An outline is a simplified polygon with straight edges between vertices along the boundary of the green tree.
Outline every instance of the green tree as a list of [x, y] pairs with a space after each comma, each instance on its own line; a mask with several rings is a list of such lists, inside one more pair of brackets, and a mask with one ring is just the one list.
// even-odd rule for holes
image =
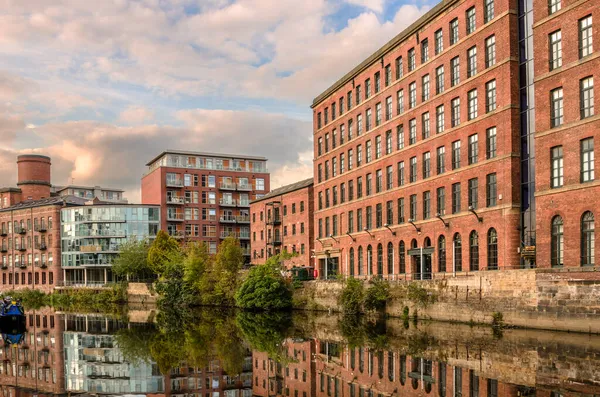
[[150, 246], [148, 252], [148, 258], [147, 260], [149, 268], [156, 274], [163, 278], [172, 278], [177, 277], [181, 278], [183, 275], [183, 267], [182, 265], [183, 255], [179, 242], [164, 231], [160, 230]]
[[292, 306], [292, 296], [291, 287], [289, 281], [284, 278], [281, 271], [281, 262], [291, 257], [291, 255], [285, 252], [268, 259], [264, 265], [257, 266], [251, 269], [247, 278], [243, 283], [236, 294], [235, 298], [238, 306], [244, 308], [253, 310], [257, 309], [270, 310], [284, 309]]
[[207, 305], [232, 306], [235, 302], [235, 293], [239, 285], [239, 272], [244, 262], [243, 253], [238, 240], [233, 237], [228, 237], [219, 245], [219, 249], [214, 261], [208, 261], [208, 266], [200, 279], [199, 286], [199, 291], [201, 303]]
[[371, 286], [366, 290], [364, 304], [366, 310], [376, 310], [380, 311], [384, 309], [387, 303], [388, 299], [390, 299], [389, 284], [385, 281], [381, 279], [375, 279], [371, 280]]
[[186, 247], [185, 256], [183, 263], [184, 271], [183, 282], [186, 296], [188, 295], [186, 301], [193, 304], [197, 304], [201, 302], [200, 296], [202, 285], [202, 281], [207, 271], [212, 265], [213, 258], [209, 253], [209, 249], [207, 244], [203, 242], [199, 243], [191, 243]]
[[362, 282], [357, 279], [353, 278], [349, 278], [345, 283], [342, 293], [339, 298], [339, 303], [342, 307], [344, 314], [349, 315], [355, 315], [361, 312], [364, 299], [364, 290]]
[[151, 276], [153, 272], [148, 265], [148, 261], [149, 241], [146, 239], [141, 240], [131, 239], [121, 245], [120, 252], [112, 266], [113, 273], [121, 277], [135, 277], [143, 279]]

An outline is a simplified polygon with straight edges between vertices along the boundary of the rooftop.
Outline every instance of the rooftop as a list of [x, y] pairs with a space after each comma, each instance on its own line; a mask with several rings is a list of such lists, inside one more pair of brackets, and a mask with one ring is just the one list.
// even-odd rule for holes
[[281, 187], [273, 190], [264, 196], [255, 200], [251, 203], [255, 203], [266, 200], [270, 198], [279, 196], [285, 194], [311, 186], [314, 184], [314, 178], [309, 178], [304, 180], [287, 185]]
[[52, 197], [46, 198], [38, 200], [29, 200], [23, 201], [12, 206], [0, 209], [0, 212], [6, 212], [16, 210], [39, 207], [51, 205], [71, 206], [76, 205], [83, 205], [88, 200], [72, 196], [54, 196]]
[[166, 150], [161, 153], [147, 163], [146, 166], [149, 166], [166, 154], [187, 155], [195, 156], [212, 157], [227, 159], [243, 159], [248, 160], [267, 161], [267, 158], [258, 156], [254, 156], [235, 154], [214, 153], [206, 152], [180, 151], [181, 150]]
[[443, 12], [459, 0], [443, 0], [435, 6], [429, 11], [422, 16], [374, 53], [349, 72], [314, 99], [311, 108], [315, 107], [330, 96], [332, 94], [370, 66], [379, 61], [383, 62], [383, 58], [387, 53], [391, 51], [401, 43], [409, 38], [413, 34], [417, 33], [421, 28]]
[[59, 192], [68, 189], [78, 189], [95, 190], [95, 189], [114, 192], [124, 192], [124, 190], [120, 189], [109, 188], [98, 186], [90, 186], [72, 185], [68, 185], [66, 186], [53, 186], [53, 189], [57, 192]]

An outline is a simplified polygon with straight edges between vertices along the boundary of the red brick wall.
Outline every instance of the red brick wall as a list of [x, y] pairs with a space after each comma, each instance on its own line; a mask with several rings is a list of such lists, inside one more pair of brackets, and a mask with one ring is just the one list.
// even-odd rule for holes
[[[18, 180], [17, 185], [21, 188], [23, 200], [36, 200], [50, 197], [51, 165], [50, 159], [44, 156], [28, 155], [22, 155], [17, 158], [18, 170]], [[30, 182], [43, 182], [40, 184], [33, 184]]]

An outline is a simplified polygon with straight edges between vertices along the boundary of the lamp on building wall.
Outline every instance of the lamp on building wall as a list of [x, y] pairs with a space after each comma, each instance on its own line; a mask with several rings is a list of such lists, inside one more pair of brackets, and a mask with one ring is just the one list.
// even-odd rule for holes
[[346, 231], [346, 235], [347, 235], [351, 238], [353, 242], [356, 242], [356, 239], [351, 235], [349, 231]]
[[323, 248], [323, 244], [320, 238], [316, 238], [316, 239], [321, 245]]
[[334, 234], [330, 234], [329, 237], [330, 238], [334, 240], [335, 242], [339, 244], [339, 241], [332, 235]]
[[475, 215], [478, 220], [479, 223], [482, 223], [483, 221], [483, 217], [480, 217], [476, 212], [473, 206], [469, 206], [468, 209], [469, 211]]
[[409, 220], [408, 218], [408, 223], [410, 223], [415, 228], [418, 233], [422, 232], [421, 231], [421, 230], [416, 224], [415, 226], [414, 220], [415, 219], [411, 218]]
[[369, 230], [366, 226], [363, 230], [369, 234], [373, 239], [374, 237], [374, 236]]
[[436, 217], [441, 220], [446, 228], [449, 228], [449, 222], [445, 221], [442, 217], [442, 215], [438, 212], [437, 214], [436, 212]]
[[396, 236], [396, 232], [392, 230], [388, 224], [387, 223], [383, 225], [386, 228], [391, 232], [393, 236]]

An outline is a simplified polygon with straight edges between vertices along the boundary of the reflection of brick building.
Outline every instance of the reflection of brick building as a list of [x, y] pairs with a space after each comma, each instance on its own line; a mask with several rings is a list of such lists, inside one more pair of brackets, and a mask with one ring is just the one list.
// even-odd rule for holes
[[290, 266], [307, 266], [312, 265], [311, 256], [314, 242], [313, 207], [314, 203], [313, 192], [313, 178], [299, 182], [276, 189], [259, 199], [252, 202], [250, 211], [252, 219], [251, 228], [252, 264], [263, 264], [269, 257], [277, 254], [282, 250], [299, 254], [285, 263]]

